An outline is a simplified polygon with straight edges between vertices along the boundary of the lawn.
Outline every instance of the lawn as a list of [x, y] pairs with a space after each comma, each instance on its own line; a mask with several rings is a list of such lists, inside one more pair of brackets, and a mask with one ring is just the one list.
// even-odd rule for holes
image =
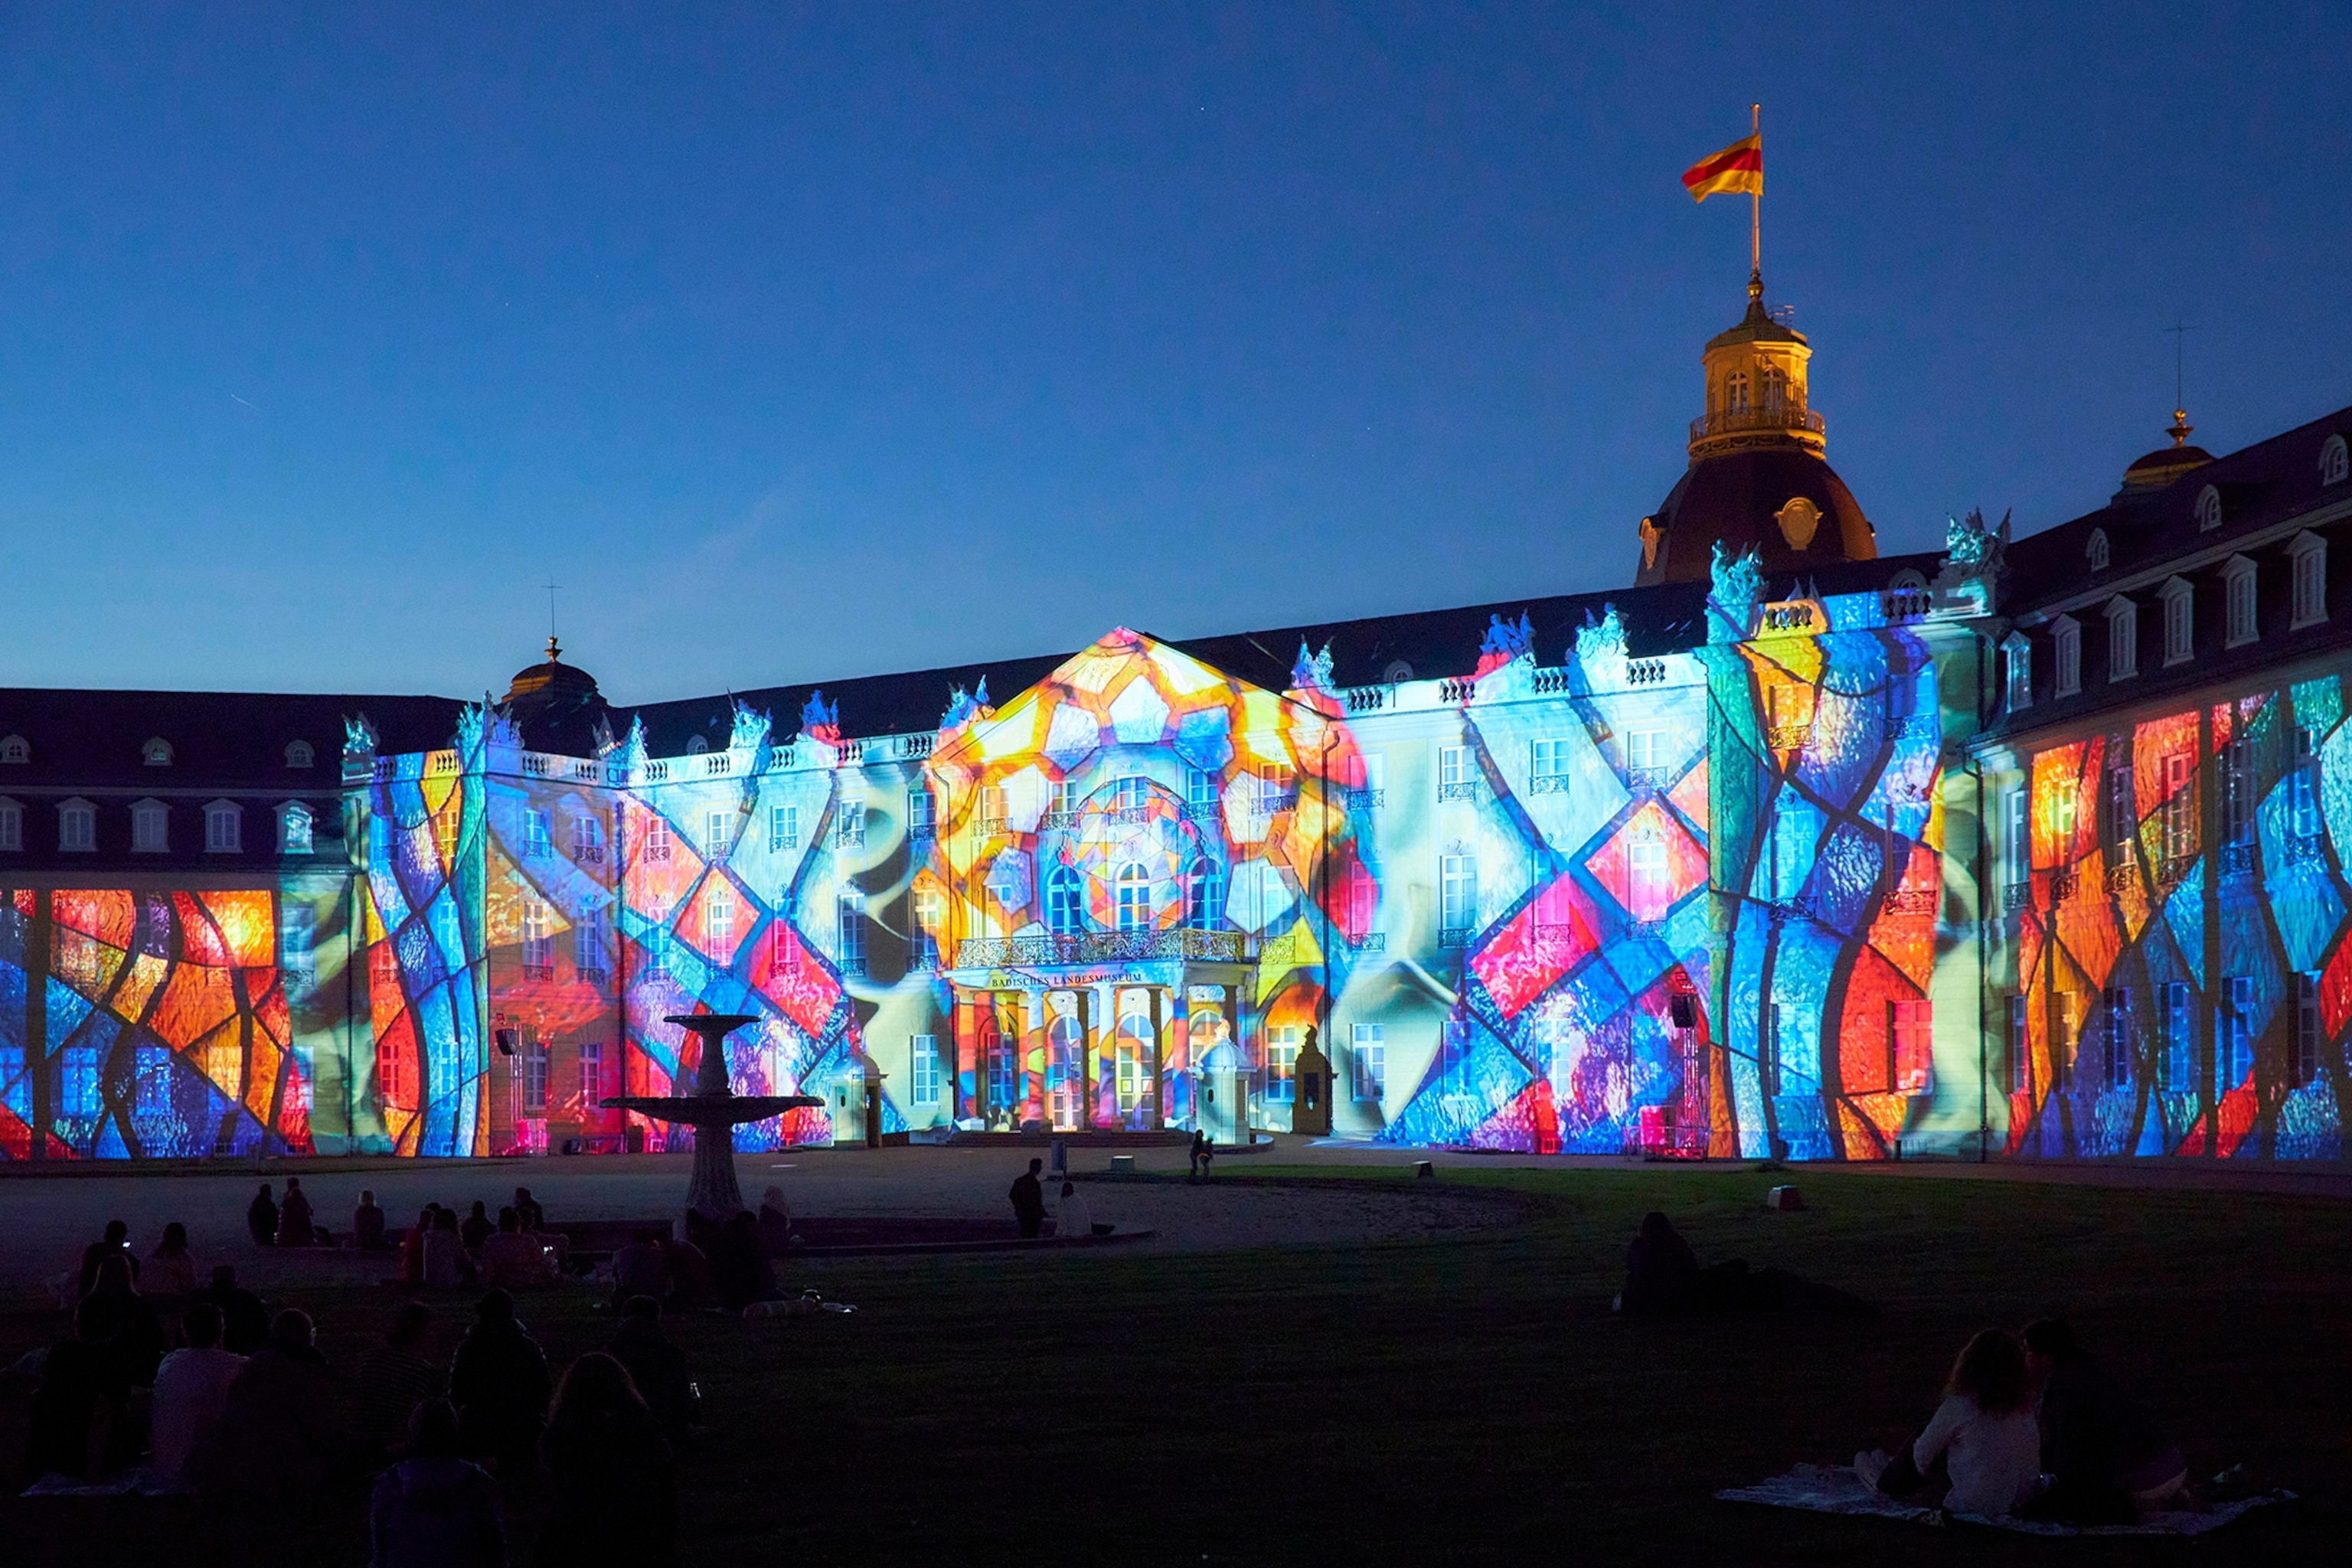
[[[714, 1316], [677, 1321], [714, 1417], [684, 1489], [686, 1561], [702, 1563], [1255, 1563], [1369, 1558], [1402, 1563], [1534, 1556], [1607, 1562], [2152, 1562], [2334, 1556], [2352, 1522], [2341, 1489], [2352, 1454], [2352, 1205], [2331, 1200], [1801, 1171], [1791, 1178], [1711, 1168], [1608, 1172], [1448, 1169], [1445, 1181], [1506, 1190], [1524, 1221], [1467, 1239], [1314, 1250], [1156, 1256], [1119, 1253], [824, 1262], [795, 1278], [860, 1307], [856, 1315], [751, 1328]], [[1925, 1416], [1953, 1352], [1971, 1330], [2063, 1310], [2170, 1426], [2199, 1475], [2241, 1460], [2307, 1495], [2203, 1542], [2060, 1542], [1757, 1510], [1712, 1501], [1713, 1489], [1897, 1436]], [[1884, 1305], [1881, 1321], [1624, 1324], [1608, 1314], [1626, 1237], [1651, 1206], [1674, 1213], [1705, 1261], [1738, 1255], [1843, 1286]], [[219, 1552], [227, 1525], [198, 1502], [0, 1500], [11, 1565], [151, 1559], [159, 1538]], [[355, 1494], [262, 1536], [240, 1562], [359, 1563], [364, 1555]], [[349, 1289], [310, 1294], [331, 1359], [346, 1365], [383, 1315], [389, 1294]], [[583, 1298], [529, 1303], [532, 1328], [558, 1358], [593, 1346], [610, 1322]], [[55, 1320], [20, 1306], [0, 1318], [0, 1355], [54, 1336]], [[1817, 1206], [1793, 1215], [1761, 1209], [1764, 1185], [1796, 1179]], [[19, 1453], [25, 1405], [0, 1405], [0, 1454]], [[1225, 1180], [1395, 1181], [1265, 1170]], [[518, 1510], [514, 1535], [527, 1560], [530, 1514]]]

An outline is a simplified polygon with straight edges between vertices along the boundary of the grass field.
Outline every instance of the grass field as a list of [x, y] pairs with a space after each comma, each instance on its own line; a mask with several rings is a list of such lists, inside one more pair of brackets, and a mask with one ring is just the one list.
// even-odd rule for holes
[[[752, 1328], [714, 1316], [676, 1321], [713, 1414], [709, 1441], [688, 1462], [682, 1556], [693, 1563], [1179, 1563], [1538, 1561], [1737, 1563], [2330, 1561], [2352, 1529], [2343, 1490], [2352, 1436], [2352, 1205], [2332, 1199], [1926, 1179], [1816, 1170], [1780, 1178], [1723, 1169], [1605, 1172], [1499, 1170], [1444, 1173], [1523, 1206], [1523, 1222], [1463, 1240], [1278, 1252], [1051, 1255], [827, 1262], [793, 1276], [861, 1309], [856, 1315]], [[2169, 1426], [2200, 1476], [2241, 1460], [2306, 1495], [2202, 1542], [2059, 1542], [1752, 1510], [1712, 1501], [1713, 1489], [1898, 1437], [1925, 1416], [1954, 1350], [1974, 1328], [2063, 1311]], [[356, 1492], [247, 1541], [203, 1502], [0, 1500], [5, 1561], [29, 1565], [170, 1560], [358, 1563], [365, 1555]], [[1648, 1207], [1672, 1212], [1706, 1261], [1739, 1255], [1857, 1291], [1886, 1309], [1874, 1323], [1782, 1320], [1627, 1325], [1608, 1314], [1627, 1236]], [[385, 1315], [389, 1293], [345, 1289], [308, 1293], [330, 1357], [346, 1366]], [[583, 1296], [526, 1305], [551, 1356], [592, 1348], [610, 1323]], [[56, 1318], [20, 1306], [0, 1320], [0, 1355], [55, 1337]], [[1799, 1180], [1815, 1208], [1791, 1215], [1759, 1207], [1768, 1180]], [[0, 1405], [0, 1455], [20, 1453], [25, 1405]], [[518, 1509], [513, 1538], [527, 1563], [533, 1521]], [[1402, 1183], [1396, 1173], [1310, 1179]]]

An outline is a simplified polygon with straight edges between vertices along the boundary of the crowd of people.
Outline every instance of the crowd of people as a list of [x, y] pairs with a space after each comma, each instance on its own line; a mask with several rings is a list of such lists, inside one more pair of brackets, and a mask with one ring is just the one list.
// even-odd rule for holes
[[[2157, 1423], [2091, 1355], [2068, 1323], [2043, 1318], [2015, 1334], [2000, 1328], [1982, 1329], [1966, 1342], [1950, 1370], [1937, 1405], [1916, 1437], [1893, 1454], [1877, 1448], [1856, 1454], [1853, 1471], [1864, 1483], [1887, 1495], [1988, 1518], [2011, 1515], [2084, 1525], [2129, 1522], [2143, 1512], [2179, 1503], [2188, 1487], [2187, 1460]], [[1628, 1248], [1626, 1281], [1617, 1308], [1634, 1318], [1718, 1314], [1762, 1310], [1809, 1310], [1858, 1315], [1874, 1310], [1838, 1290], [1736, 1260], [1705, 1268], [1665, 1215], [1653, 1211]]]
[[[659, 1298], [626, 1294], [608, 1342], [557, 1372], [501, 1286], [482, 1289], [463, 1336], [447, 1354], [436, 1350], [436, 1309], [413, 1298], [394, 1307], [380, 1341], [340, 1370], [318, 1349], [312, 1319], [293, 1307], [272, 1311], [223, 1264], [198, 1289], [184, 1227], [174, 1223], [143, 1260], [118, 1220], [83, 1251], [69, 1333], [40, 1357], [24, 1457], [26, 1476], [88, 1484], [142, 1471], [147, 1487], [228, 1495], [263, 1504], [297, 1501], [373, 1474], [369, 1515], [376, 1565], [504, 1563], [503, 1508], [518, 1491], [541, 1499], [541, 1552], [550, 1562], [621, 1552], [628, 1561], [665, 1561], [677, 1531], [672, 1453], [699, 1425], [699, 1395], [683, 1351], [665, 1333]], [[498, 1237], [537, 1233], [502, 1228], [483, 1238], [484, 1273], [496, 1272]], [[284, 1204], [271, 1245], [282, 1245]]]

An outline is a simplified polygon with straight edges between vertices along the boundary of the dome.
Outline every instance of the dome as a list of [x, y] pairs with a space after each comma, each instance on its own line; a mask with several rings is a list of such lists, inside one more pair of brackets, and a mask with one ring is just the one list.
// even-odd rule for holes
[[1716, 543], [1734, 557], [1753, 548], [1768, 574], [1799, 573], [1830, 563], [1876, 559], [1875, 533], [1849, 489], [1822, 458], [1793, 447], [1738, 450], [1694, 461], [1652, 517], [1643, 520], [1643, 554], [1635, 584], [1710, 581]]
[[2193, 427], [2188, 424], [2185, 410], [2176, 410], [2176, 423], [2167, 430], [2172, 437], [2172, 445], [2145, 454], [2126, 467], [2117, 497], [2147, 492], [2169, 485], [2182, 476], [2213, 460], [2211, 455], [2202, 448], [2187, 443]]
[[525, 745], [533, 750], [576, 757], [595, 757], [608, 708], [593, 676], [583, 669], [562, 662], [559, 643], [551, 636], [545, 660], [516, 672], [503, 701], [512, 711]]

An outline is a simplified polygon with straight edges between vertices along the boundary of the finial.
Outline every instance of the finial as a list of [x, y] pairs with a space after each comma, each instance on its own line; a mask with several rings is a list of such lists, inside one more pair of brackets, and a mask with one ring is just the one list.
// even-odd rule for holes
[[2167, 429], [2172, 439], [2174, 447], [2178, 448], [2185, 445], [2193, 428], [2188, 422], [2185, 409], [2177, 408], [2175, 412], [2175, 423]]
[[558, 662], [562, 650], [555, 636], [551, 633], [546, 644], [547, 661], [551, 663]]

